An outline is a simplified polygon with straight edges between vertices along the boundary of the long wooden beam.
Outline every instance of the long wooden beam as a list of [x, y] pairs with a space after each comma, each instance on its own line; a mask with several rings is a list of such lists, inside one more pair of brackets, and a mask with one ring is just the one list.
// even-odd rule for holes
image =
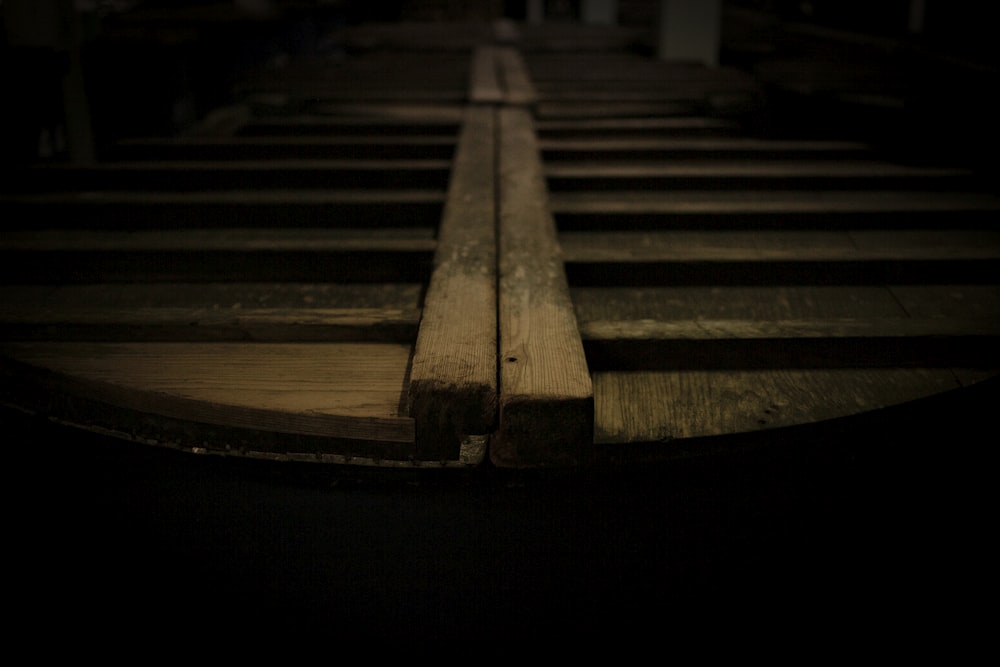
[[491, 461], [501, 467], [532, 467], [582, 464], [589, 458], [593, 442], [593, 389], [570, 297], [554, 221], [548, 209], [547, 192], [531, 112], [518, 108], [505, 108], [500, 111], [499, 210], [499, 276], [500, 414], [499, 430], [491, 448]]
[[417, 459], [457, 459], [462, 442], [469, 437], [486, 435], [495, 428], [497, 387], [496, 344], [495, 110], [490, 106], [470, 106], [462, 129], [438, 237], [437, 247], [412, 363], [408, 393], [409, 413], [416, 421]]

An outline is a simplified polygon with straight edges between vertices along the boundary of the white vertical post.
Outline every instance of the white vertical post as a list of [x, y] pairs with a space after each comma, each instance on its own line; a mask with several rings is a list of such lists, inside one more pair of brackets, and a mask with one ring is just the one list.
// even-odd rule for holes
[[581, 9], [581, 21], [586, 24], [613, 25], [617, 23], [617, 0], [582, 0]]
[[716, 66], [719, 62], [721, 19], [721, 0], [660, 0], [658, 47], [658, 54], [661, 59], [699, 62], [709, 66]]

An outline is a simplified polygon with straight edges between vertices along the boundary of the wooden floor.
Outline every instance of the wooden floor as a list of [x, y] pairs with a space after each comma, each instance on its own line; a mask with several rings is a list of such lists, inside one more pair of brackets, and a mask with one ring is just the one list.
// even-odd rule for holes
[[607, 42], [585, 49], [557, 48], [527, 27], [505, 24], [472, 30], [459, 24], [431, 39], [411, 26], [368, 26], [350, 55], [308, 55], [242, 75], [235, 92], [238, 103], [216, 110], [181, 135], [123, 138], [94, 164], [39, 164], [7, 173], [0, 208], [8, 230], [0, 241], [0, 336], [3, 404], [61, 423], [147, 445], [228, 456], [395, 468], [548, 468], [662, 461], [743, 446], [744, 437], [860, 416], [967, 388], [997, 377], [1000, 324], [1000, 200], [990, 179], [970, 167], [904, 161], [861, 141], [820, 137], [775, 138], [755, 132], [768, 108], [760, 82], [742, 70], [661, 61]]

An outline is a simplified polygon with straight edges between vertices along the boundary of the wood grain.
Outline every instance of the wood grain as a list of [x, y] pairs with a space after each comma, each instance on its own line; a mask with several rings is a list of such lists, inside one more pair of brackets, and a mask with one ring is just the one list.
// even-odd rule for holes
[[494, 463], [501, 466], [569, 465], [587, 460], [593, 436], [593, 390], [570, 298], [553, 220], [547, 208], [547, 194], [531, 116], [526, 110], [509, 108], [500, 111], [499, 343], [500, 347], [500, 426], [490, 454]]
[[416, 420], [418, 456], [425, 459], [456, 459], [462, 441], [471, 435], [484, 435], [495, 429], [497, 406], [497, 322], [495, 156], [495, 110], [487, 106], [469, 107], [453, 165], [451, 183], [439, 232], [433, 272], [429, 281], [412, 364], [409, 392], [409, 414]]
[[325, 437], [413, 443], [413, 421], [399, 413], [412, 346], [403, 344], [356, 343], [307, 344], [183, 343], [39, 343], [3, 343], [1, 356], [51, 373], [52, 390], [78, 394], [113, 405], [193, 423], [204, 423]]

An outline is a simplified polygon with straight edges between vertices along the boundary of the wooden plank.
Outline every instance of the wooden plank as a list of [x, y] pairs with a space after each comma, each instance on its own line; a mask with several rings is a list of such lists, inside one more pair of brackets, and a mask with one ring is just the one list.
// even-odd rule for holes
[[1000, 198], [990, 193], [965, 192], [887, 191], [785, 191], [762, 192], [741, 190], [701, 192], [697, 191], [667, 192], [629, 191], [626, 197], [620, 192], [552, 192], [550, 198], [552, 210], [561, 231], [607, 228], [611, 223], [617, 228], [644, 229], [706, 229], [791, 228], [805, 226], [812, 229], [882, 228], [906, 228], [940, 226], [945, 219], [949, 228], [992, 228], [1000, 207]]
[[33, 229], [40, 216], [61, 226], [94, 229], [133, 228], [137, 229], [193, 227], [241, 228], [254, 227], [362, 227], [403, 228], [408, 226], [437, 228], [445, 193], [435, 190], [326, 190], [239, 190], [184, 192], [131, 192], [115, 191], [57, 193], [0, 196], [0, 208], [10, 229]]
[[953, 370], [913, 368], [871, 369], [836, 368], [832, 369], [778, 369], [594, 372], [595, 439], [598, 444], [617, 447], [601, 453], [626, 452], [628, 446], [647, 442], [656, 446], [651, 456], [662, 458], [709, 453], [723, 442], [711, 438], [749, 433], [851, 416], [942, 393], [960, 387]]
[[127, 409], [196, 424], [207, 424], [335, 439], [400, 443], [412, 452], [413, 420], [400, 414], [400, 401], [405, 392], [410, 345], [381, 343], [278, 344], [274, 343], [3, 343], [0, 358], [25, 366], [34, 378], [56, 392], [73, 395]]
[[438, 237], [438, 243], [413, 358], [409, 386], [409, 413], [416, 421], [418, 459], [456, 459], [463, 439], [493, 432], [497, 417], [497, 373], [496, 184], [495, 110], [486, 106], [469, 107], [455, 158], [451, 182]]
[[55, 310], [44, 310], [37, 307], [17, 308], [6, 306], [0, 312], [0, 340], [113, 341], [222, 341], [339, 342], [410, 342], [416, 337], [420, 316], [420, 310], [357, 308], [322, 309], [250, 308], [233, 311], [199, 308], [98, 308], [83, 305]]
[[603, 159], [567, 163], [551, 160], [547, 162], [545, 172], [551, 192], [618, 190], [730, 190], [737, 189], [776, 190], [821, 189], [828, 192], [835, 189], [859, 191], [868, 190], [914, 189], [933, 190], [972, 188], [978, 184], [979, 177], [969, 169], [917, 167], [872, 160], [805, 161], [789, 160], [770, 162], [729, 160], [724, 163], [682, 162], [675, 160], [668, 162], [619, 162]]
[[225, 161], [112, 162], [84, 165], [46, 165], [6, 171], [2, 191], [8, 193], [32, 193], [64, 190], [81, 191], [122, 190], [126, 191], [169, 192], [225, 190], [313, 189], [359, 189], [363, 188], [392, 189], [443, 190], [447, 187], [450, 160], [378, 160], [362, 159], [340, 160], [271, 160]]
[[479, 46], [474, 49], [470, 69], [469, 94], [469, 102], [476, 104], [492, 104], [501, 103], [505, 97], [500, 77], [495, 46]]
[[761, 139], [743, 137], [717, 138], [708, 137], [696, 138], [629, 137], [619, 138], [586, 137], [582, 138], [554, 138], [540, 139], [539, 145], [547, 165], [557, 161], [571, 162], [585, 159], [616, 160], [689, 160], [693, 161], [726, 160], [785, 160], [792, 159], [827, 160], [858, 159], [871, 156], [873, 151], [871, 147], [859, 142]]
[[105, 161], [192, 160], [228, 161], [233, 160], [287, 160], [291, 159], [314, 160], [339, 159], [451, 159], [455, 146], [455, 137], [448, 133], [434, 135], [397, 135], [325, 137], [321, 136], [279, 137], [182, 136], [159, 138], [126, 139], [109, 146], [102, 157]]
[[520, 51], [512, 47], [497, 46], [494, 52], [496, 61], [499, 67], [505, 95], [506, 104], [531, 108], [540, 100], [533, 81]]
[[593, 433], [593, 390], [570, 299], [554, 224], [547, 207], [547, 194], [531, 116], [525, 109], [507, 108], [500, 110], [499, 235], [499, 271], [500, 425], [491, 449], [491, 460], [500, 467], [522, 467], [578, 464], [589, 459]]
[[239, 137], [263, 137], [318, 136], [328, 137], [369, 135], [370, 136], [403, 134], [435, 136], [445, 133], [458, 133], [461, 115], [426, 119], [350, 117], [339, 117], [329, 114], [316, 114], [314, 115], [284, 115], [270, 118], [256, 117], [238, 129], [235, 135]]

